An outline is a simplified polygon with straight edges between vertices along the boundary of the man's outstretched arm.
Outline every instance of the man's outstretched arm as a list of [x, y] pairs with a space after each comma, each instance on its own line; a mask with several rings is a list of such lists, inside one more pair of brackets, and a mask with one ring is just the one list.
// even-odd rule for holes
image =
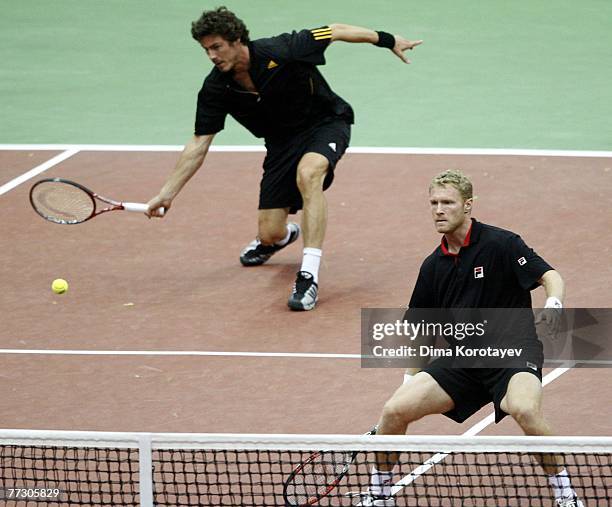
[[160, 211], [160, 208], [169, 209], [173, 200], [187, 182], [198, 170], [202, 165], [214, 137], [214, 133], [209, 135], [194, 136], [186, 145], [174, 169], [168, 177], [159, 194], [148, 202], [149, 208], [148, 217], [162, 217], [166, 215]]
[[404, 55], [404, 51], [411, 50], [422, 43], [422, 40], [411, 41], [399, 35], [393, 35], [388, 33], [350, 25], [333, 23], [335, 24], [328, 25], [332, 32], [331, 37], [331, 41], [341, 41], [355, 43], [369, 43], [388, 48], [405, 63], [411, 63]]

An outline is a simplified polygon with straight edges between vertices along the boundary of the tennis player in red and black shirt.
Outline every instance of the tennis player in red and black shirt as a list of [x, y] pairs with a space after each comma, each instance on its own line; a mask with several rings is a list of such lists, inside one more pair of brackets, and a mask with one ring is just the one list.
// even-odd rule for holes
[[[540, 286], [544, 287], [547, 297], [544, 311], [539, 316], [553, 328], [557, 326], [565, 290], [562, 277], [515, 233], [476, 221], [472, 218], [473, 192], [471, 181], [460, 171], [448, 170], [435, 177], [429, 186], [429, 202], [436, 231], [443, 235], [440, 245], [423, 261], [406, 315], [413, 309], [484, 308], [531, 309], [532, 304], [530, 291]], [[404, 383], [385, 404], [378, 426], [378, 434], [405, 434], [410, 423], [430, 414], [443, 414], [460, 424], [487, 404], [493, 402], [497, 423], [508, 414], [517, 422], [526, 435], [552, 435], [552, 430], [542, 411], [542, 386], [541, 381], [542, 345], [539, 341], [533, 323], [533, 313], [519, 312], [524, 315], [531, 315], [531, 326], [520, 326], [521, 332], [511, 334], [513, 342], [527, 350], [525, 362], [512, 367], [486, 368], [456, 367], [446, 356], [436, 359], [421, 370], [413, 369], [407, 373]], [[551, 454], [537, 456], [548, 475], [557, 506], [581, 507], [560, 457]], [[380, 454], [372, 475], [368, 505], [395, 506], [391, 493], [393, 464], [387, 454]]]
[[[409, 63], [404, 53], [423, 42], [407, 40], [400, 36], [347, 25], [334, 24], [251, 41], [245, 24], [224, 6], [204, 13], [192, 26], [192, 36], [202, 47], [214, 65], [198, 95], [194, 137], [188, 142], [176, 166], [158, 195], [149, 201], [149, 216], [161, 217], [160, 208], [168, 209], [181, 189], [202, 165], [215, 134], [223, 129], [228, 114], [256, 136], [264, 139], [267, 152], [263, 165], [263, 175], [260, 186], [257, 238], [241, 252], [240, 261], [244, 266], [256, 266], [264, 263], [276, 252], [296, 240], [302, 232], [304, 245], [303, 262], [288, 302], [292, 310], [311, 310], [317, 302], [319, 268], [327, 220], [327, 206], [323, 191], [331, 185], [336, 165], [348, 147], [354, 117], [351, 105], [334, 93], [317, 68], [325, 63], [324, 51], [334, 41], [371, 43], [390, 50], [404, 62]], [[303, 209], [301, 225], [287, 222], [288, 215]], [[228, 174], [229, 185], [240, 184], [233, 181]]]

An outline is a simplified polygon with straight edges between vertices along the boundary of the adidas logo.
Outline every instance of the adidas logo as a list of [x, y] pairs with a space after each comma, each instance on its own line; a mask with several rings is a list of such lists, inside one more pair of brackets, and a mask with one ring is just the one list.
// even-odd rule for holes
[[272, 69], [278, 66], [278, 65], [274, 60], [270, 60], [267, 66], [268, 69]]
[[337, 146], [336, 143], [332, 143], [334, 142], [328, 144], [328, 145], [334, 152], [338, 151], [336, 149]]

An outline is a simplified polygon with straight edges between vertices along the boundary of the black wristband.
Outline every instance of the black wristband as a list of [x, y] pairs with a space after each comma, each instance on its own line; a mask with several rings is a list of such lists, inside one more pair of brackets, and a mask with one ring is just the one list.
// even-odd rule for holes
[[382, 31], [377, 31], [378, 37], [378, 42], [374, 44], [379, 47], [385, 47], [383, 48], [393, 49], [395, 45], [395, 38], [392, 34]]

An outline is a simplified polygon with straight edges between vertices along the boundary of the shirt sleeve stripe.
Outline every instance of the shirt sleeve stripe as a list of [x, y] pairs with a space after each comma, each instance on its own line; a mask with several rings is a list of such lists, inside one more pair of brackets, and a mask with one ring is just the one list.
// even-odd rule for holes
[[331, 37], [332, 33], [332, 32], [329, 28], [329, 30], [314, 32], [315, 31], [311, 31], [312, 34], [315, 39], [319, 37]]
[[322, 40], [331, 38], [332, 34], [332, 31], [330, 27], [322, 27], [324, 28], [320, 28], [311, 30], [311, 32], [315, 40]]

